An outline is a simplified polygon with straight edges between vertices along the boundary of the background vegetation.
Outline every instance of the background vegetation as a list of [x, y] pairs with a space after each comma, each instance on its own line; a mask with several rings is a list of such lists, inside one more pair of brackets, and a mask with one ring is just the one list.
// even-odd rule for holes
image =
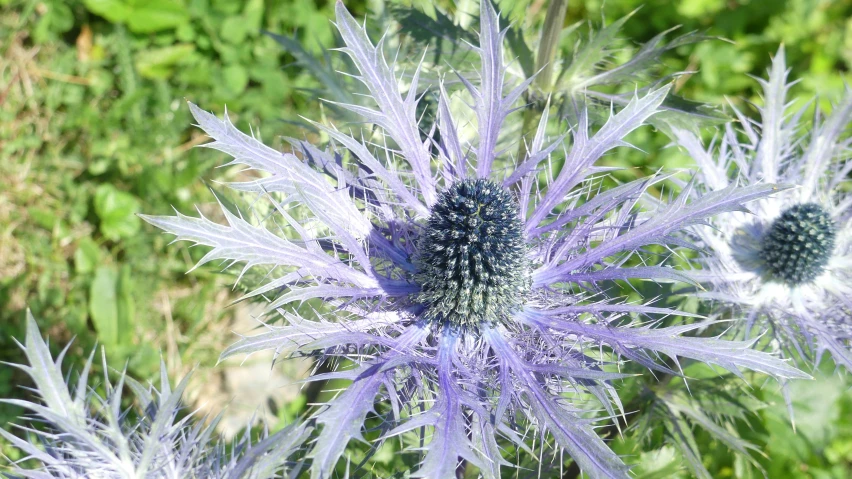
[[[77, 336], [65, 364], [79, 364], [96, 343], [102, 345], [114, 366], [127, 362], [131, 374], [142, 379], [155, 373], [161, 353], [175, 378], [198, 364], [197, 382], [217, 375], [216, 359], [244, 310], [226, 306], [237, 296], [226, 288], [230, 279], [210, 267], [185, 275], [202, 253], [182, 244], [168, 245], [169, 238], [140, 223], [135, 212], [167, 214], [173, 206], [184, 213], [215, 198], [199, 180], [223, 180], [232, 172], [212, 169], [223, 159], [212, 152], [191, 148], [206, 141], [191, 125], [184, 98], [220, 113], [226, 106], [240, 128], [253, 127], [270, 143], [280, 145], [277, 135], [308, 136], [296, 124], [301, 113], [315, 118], [321, 107], [311, 89], [317, 83], [265, 30], [295, 37], [315, 56], [333, 42], [331, 1], [287, 0], [0, 0], [0, 309], [0, 361], [19, 362], [21, 355], [12, 338], [23, 338], [24, 310], [29, 307], [57, 347]], [[566, 24], [582, 21], [609, 23], [637, 9], [622, 31], [633, 42], [645, 42], [662, 31], [682, 24], [681, 31], [702, 30], [720, 39], [677, 48], [665, 57], [665, 71], [696, 71], [678, 80], [679, 95], [712, 103], [757, 101], [757, 84], [749, 75], [762, 76], [779, 44], [785, 44], [793, 78], [802, 78], [793, 91], [803, 99], [818, 94], [821, 107], [838, 98], [852, 66], [852, 4], [841, 0], [695, 0], [673, 3], [667, 0], [579, 0], [570, 2]], [[793, 434], [782, 400], [774, 390], [754, 389], [754, 411], [729, 427], [761, 447], [769, 458], [755, 455], [772, 477], [852, 477], [852, 396], [847, 378], [831, 377], [832, 364], [824, 365], [828, 377], [795, 387], [798, 434]], [[639, 464], [639, 477], [671, 477], [681, 474], [682, 459], [671, 448], [652, 441], [641, 444], [629, 434], [616, 440], [617, 449]], [[633, 140], [650, 155], [634, 151], [607, 159], [641, 175], [665, 166], [683, 166], [676, 150], [655, 153], [667, 142], [653, 131], [644, 131]], [[698, 432], [696, 440], [714, 477], [744, 477], [750, 470], [723, 445]], [[530, 32], [541, 26], [547, 0], [506, 0], [498, 3], [506, 16]], [[356, 15], [382, 17], [391, 6], [415, 7], [432, 15], [431, 2], [392, 3], [360, 0], [346, 3]], [[24, 395], [25, 378], [13, 368], [1, 367], [0, 397]], [[304, 393], [272, 411], [284, 422], [300, 412], [305, 403]], [[0, 425], [15, 419], [22, 411], [0, 404]], [[394, 469], [394, 455], [380, 453], [374, 458], [379, 468]], [[473, 0], [441, 4], [453, 10], [476, 11]], [[14, 460], [18, 453], [3, 443], [3, 453]], [[228, 379], [217, 383], [228, 393]]]

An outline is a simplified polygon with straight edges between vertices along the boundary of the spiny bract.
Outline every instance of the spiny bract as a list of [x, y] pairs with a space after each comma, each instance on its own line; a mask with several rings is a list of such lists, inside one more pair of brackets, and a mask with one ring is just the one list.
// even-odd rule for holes
[[[103, 365], [104, 377], [100, 384], [89, 383], [94, 351], [74, 381], [59, 368], [72, 342], [54, 359], [41, 335], [34, 319], [28, 310], [25, 343], [19, 344], [29, 363], [12, 365], [28, 374], [35, 386], [32, 390], [41, 400], [0, 399], [4, 403], [23, 408], [32, 413], [29, 425], [20, 429], [26, 432], [26, 440], [1, 429], [0, 435], [25, 454], [20, 462], [9, 465], [9, 477], [40, 479], [103, 479], [126, 478], [167, 479], [266, 479], [286, 475], [297, 476], [305, 463], [299, 457], [312, 428], [306, 424], [290, 425], [271, 435], [265, 432], [254, 442], [250, 429], [232, 444], [228, 445], [219, 440], [215, 430], [221, 416], [206, 418], [195, 417], [184, 408], [181, 398], [190, 380], [186, 375], [173, 390], [164, 365], [161, 361], [160, 388], [139, 383], [122, 372], [116, 383], [109, 381], [105, 356]], [[130, 409], [121, 406], [128, 398], [132, 398]]]

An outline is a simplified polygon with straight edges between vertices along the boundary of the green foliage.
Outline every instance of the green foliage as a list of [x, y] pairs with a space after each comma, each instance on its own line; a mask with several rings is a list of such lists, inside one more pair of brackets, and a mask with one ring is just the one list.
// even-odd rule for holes
[[805, 99], [816, 94], [834, 99], [843, 87], [843, 72], [848, 72], [852, 66], [852, 25], [849, 21], [852, 8], [848, 3], [829, 0], [789, 0], [781, 2], [702, 0], [679, 2], [675, 8], [666, 0], [623, 0], [615, 2], [596, 0], [587, 0], [580, 2], [569, 2], [569, 20], [598, 19], [601, 11], [606, 18], [618, 18], [637, 8], [642, 7], [624, 27], [624, 36], [636, 42], [645, 42], [660, 32], [679, 25], [682, 32], [701, 31], [719, 39], [688, 48], [679, 48], [676, 55], [668, 60], [668, 65], [680, 71], [697, 71], [694, 78], [681, 82], [680, 91], [685, 97], [705, 101], [721, 102], [729, 95], [734, 102], [757, 99], [758, 86], [748, 75], [763, 75], [780, 43], [784, 43], [788, 53], [788, 64], [796, 74], [804, 79], [793, 92]]
[[[299, 67], [287, 67], [295, 60], [261, 30], [297, 34], [298, 41], [315, 49], [331, 43], [331, 3], [203, 0], [130, 0], [42, 1], [4, 0], [0, 23], [0, 149], [4, 160], [0, 165], [0, 321], [4, 326], [0, 341], [0, 360], [14, 362], [20, 355], [11, 338], [22, 337], [24, 311], [28, 306], [60, 344], [78, 336], [68, 356], [75, 365], [96, 342], [102, 344], [115, 365], [127, 361], [131, 375], [145, 378], [156, 372], [164, 344], [172, 344], [170, 365], [188, 364], [177, 375], [199, 360], [210, 366], [229, 337], [225, 334], [196, 343], [210, 321], [227, 324], [232, 312], [222, 312], [229, 299], [219, 293], [227, 279], [213, 276], [211, 270], [191, 279], [184, 274], [203, 252], [183, 247], [167, 248], [168, 238], [142, 226], [137, 212], [168, 213], [173, 206], [184, 211], [211, 199], [198, 181], [218, 159], [191, 149], [206, 140], [193, 129], [183, 99], [192, 99], [208, 108], [238, 111], [240, 126], [260, 125], [258, 132], [271, 138], [287, 130], [279, 122], [316, 103], [307, 91], [316, 82]], [[0, 396], [23, 394], [15, 385], [27, 385], [24, 375], [3, 370], [9, 377], [0, 386]], [[3, 404], [0, 419], [5, 425], [21, 410]], [[194, 353], [183, 363], [180, 356], [189, 349]]]

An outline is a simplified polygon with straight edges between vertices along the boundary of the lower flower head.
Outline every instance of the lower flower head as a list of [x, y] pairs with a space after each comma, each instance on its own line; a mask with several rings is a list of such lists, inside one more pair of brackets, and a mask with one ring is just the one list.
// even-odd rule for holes
[[824, 272], [833, 252], [836, 232], [835, 222], [824, 208], [815, 203], [806, 203], [792, 206], [785, 210], [771, 225], [761, 243], [760, 257], [773, 280], [780, 281], [792, 286], [811, 282]]
[[808, 368], [818, 365], [824, 353], [829, 353], [837, 363], [852, 371], [852, 335], [849, 300], [852, 295], [852, 199], [849, 195], [849, 126], [852, 121], [852, 96], [849, 91], [827, 116], [818, 110], [811, 125], [802, 123], [805, 110], [790, 111], [788, 71], [782, 47], [773, 59], [768, 79], [761, 82], [765, 104], [757, 108], [761, 119], [752, 120], [735, 110], [742, 132], [730, 123], [720, 144], [706, 150], [700, 146], [700, 139], [692, 133], [678, 131], [679, 143], [692, 154], [699, 166], [698, 181], [706, 190], [717, 191], [731, 184], [757, 184], [776, 182], [789, 187], [749, 207], [749, 211], [728, 216], [714, 224], [716, 231], [708, 228], [698, 233], [710, 253], [704, 261], [707, 297], [729, 303], [723, 313], [749, 318], [741, 323], [741, 334], [752, 337], [765, 331], [774, 338], [767, 345], [785, 355], [807, 363]]
[[491, 180], [478, 179], [457, 182], [441, 193], [417, 245], [416, 260], [419, 271], [417, 279], [421, 287], [416, 299], [427, 308], [425, 314], [428, 319], [448, 322], [456, 327], [474, 328], [482, 322], [494, 322], [520, 305], [523, 294], [529, 287], [525, 270], [523, 228], [518, 213], [518, 205], [512, 195]]

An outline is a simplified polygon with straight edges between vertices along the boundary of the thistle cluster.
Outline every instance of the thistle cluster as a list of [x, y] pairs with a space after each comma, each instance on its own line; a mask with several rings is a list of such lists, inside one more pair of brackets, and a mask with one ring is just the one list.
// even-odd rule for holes
[[[330, 123], [310, 122], [327, 142], [290, 139], [291, 151], [281, 152], [238, 130], [231, 122], [189, 104], [198, 126], [214, 140], [202, 146], [222, 151], [256, 174], [251, 181], [228, 184], [252, 205], [239, 213], [223, 206], [221, 223], [202, 216], [143, 216], [146, 221], [176, 237], [209, 248], [199, 265], [220, 260], [226, 265], [262, 273], [246, 295], [263, 303], [260, 332], [238, 339], [221, 358], [267, 350], [291, 357], [310, 357], [330, 368], [306, 381], [349, 380], [340, 393], [308, 411], [303, 424], [240, 450], [253, 462], [299, 458], [298, 465], [264, 462], [265, 478], [287, 467], [305, 468], [313, 479], [337, 477], [349, 442], [370, 438], [372, 451], [395, 437], [417, 461], [412, 477], [453, 478], [465, 468], [475, 468], [482, 477], [499, 478], [527, 467], [510, 459], [510, 450], [555, 458], [538, 467], [562, 469], [562, 451], [590, 478], [629, 478], [629, 468], [596, 430], [602, 421], [617, 424], [626, 412], [616, 385], [629, 374], [645, 372], [682, 378], [684, 363], [709, 365], [738, 377], [747, 369], [784, 381], [810, 377], [749, 337], [739, 340], [701, 334], [718, 322], [671, 307], [670, 297], [644, 297], [628, 302], [624, 291], [637, 283], [702, 284], [705, 296], [735, 300], [757, 311], [748, 321], [809, 314], [794, 334], [819, 338], [817, 349], [848, 350], [849, 322], [835, 319], [850, 311], [849, 296], [822, 292], [824, 278], [849, 279], [850, 201], [832, 194], [852, 167], [834, 161], [849, 143], [839, 140], [852, 106], [848, 100], [814, 136], [804, 167], [794, 160], [799, 142], [789, 139], [777, 72], [767, 85], [773, 122], [757, 131], [740, 115], [749, 144], [741, 145], [732, 126], [726, 126], [722, 152], [705, 151], [695, 133], [675, 126], [695, 112], [674, 108], [670, 88], [653, 82], [629, 95], [611, 94], [603, 85], [632, 83], [649, 71], [665, 50], [700, 39], [688, 34], [667, 44], [661, 34], [623, 65], [606, 68], [607, 42], [621, 23], [603, 30], [569, 60], [558, 58], [551, 47], [539, 55], [547, 65], [565, 66], [561, 75], [537, 77], [536, 69], [511, 77], [504, 46], [507, 32], [490, 2], [482, 1], [478, 28], [462, 58], [480, 62], [473, 75], [458, 67], [450, 83], [437, 65], [387, 63], [384, 38], [376, 44], [339, 1], [336, 24], [360, 94], [332, 105], [372, 127], [344, 133]], [[649, 123], [662, 127], [699, 163], [700, 173], [665, 202], [651, 197], [649, 190], [670, 177], [659, 174], [612, 186], [599, 160], [613, 149], [629, 146], [626, 136]], [[754, 301], [764, 284], [809, 292], [788, 304]], [[692, 248], [707, 251], [700, 270], [679, 270], [673, 261]], [[684, 397], [673, 394], [653, 407], [696, 418]], [[695, 474], [706, 474], [692, 440], [677, 441]], [[521, 134], [512, 125], [516, 111], [545, 92], [552, 103], [523, 111]], [[209, 477], [237, 477], [224, 472], [241, 466], [216, 460]], [[139, 444], [163, 441], [159, 418]], [[172, 445], [186, 438], [182, 422], [169, 429]], [[661, 259], [654, 251], [660, 244], [675, 254]], [[323, 304], [306, 317], [301, 304]], [[827, 314], [847, 329], [819, 322]], [[418, 108], [429, 99], [435, 104], [431, 113]], [[739, 321], [739, 312], [712, 312]], [[798, 177], [807, 181], [801, 189], [790, 188]], [[189, 462], [208, 464], [206, 452]], [[848, 281], [836, 291], [850, 292]]]

